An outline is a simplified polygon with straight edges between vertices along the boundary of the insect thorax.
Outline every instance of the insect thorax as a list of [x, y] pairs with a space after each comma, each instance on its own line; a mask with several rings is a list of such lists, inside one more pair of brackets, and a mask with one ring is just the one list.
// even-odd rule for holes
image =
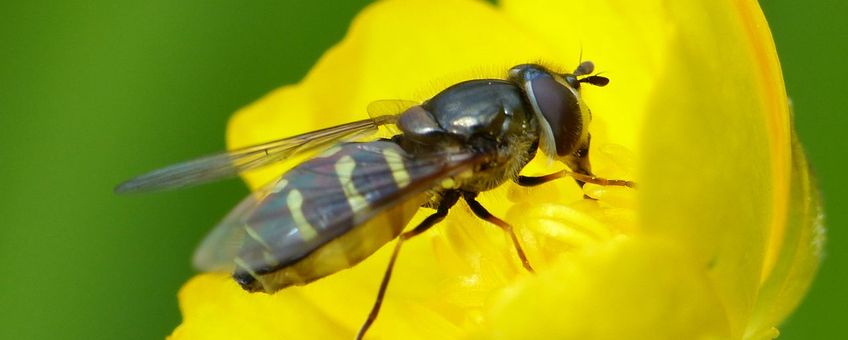
[[403, 134], [395, 137], [396, 141], [411, 153], [422, 155], [457, 152], [471, 152], [485, 157], [486, 161], [470, 172], [446, 180], [434, 192], [449, 189], [477, 192], [490, 190], [515, 176], [534, 156], [538, 146], [539, 136], [539, 127], [520, 89], [514, 83], [502, 80], [484, 79], [467, 81], [451, 86], [421, 105], [410, 108], [398, 119], [398, 125]]

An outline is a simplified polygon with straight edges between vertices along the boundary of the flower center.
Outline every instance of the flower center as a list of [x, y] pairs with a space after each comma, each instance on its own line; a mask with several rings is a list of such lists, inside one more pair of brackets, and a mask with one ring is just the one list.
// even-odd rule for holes
[[[618, 237], [627, 237], [635, 231], [635, 189], [617, 186], [602, 186], [594, 184], [586, 184], [581, 192], [573, 180], [565, 178], [555, 183], [551, 183], [531, 189], [507, 211], [508, 220], [514, 223], [526, 245], [531, 260], [539, 261], [539, 268], [543, 270], [545, 263], [550, 263], [573, 252], [584, 251]], [[593, 148], [591, 156], [595, 175], [609, 179], [632, 179], [633, 159], [632, 152], [623, 146], [609, 143], [599, 143]], [[582, 198], [583, 194], [593, 199]], [[524, 188], [513, 188], [513, 190], [521, 190]]]
[[[540, 273], [552, 266], [558, 261], [567, 260], [570, 254], [588, 252], [611, 241], [631, 235], [635, 230], [635, 189], [623, 187], [608, 187], [586, 184], [582, 191], [570, 177], [529, 188], [510, 183], [480, 195], [481, 202], [495, 214], [512, 224], [533, 267]], [[439, 296], [443, 297], [436, 308], [451, 322], [457, 324], [482, 322], [482, 316], [493, 296], [509, 290], [518, 279], [533, 277], [523, 267], [509, 236], [500, 229], [476, 218], [463, 203], [459, 203], [446, 221], [429, 232], [436, 261], [440, 267], [441, 278], [435, 282]], [[612, 179], [632, 179], [633, 159], [631, 151], [621, 145], [598, 142], [591, 150], [593, 170], [597, 176]], [[529, 164], [522, 173], [534, 176], [554, 172], [564, 166], [550, 163], [540, 156]], [[584, 194], [592, 199], [583, 198]]]

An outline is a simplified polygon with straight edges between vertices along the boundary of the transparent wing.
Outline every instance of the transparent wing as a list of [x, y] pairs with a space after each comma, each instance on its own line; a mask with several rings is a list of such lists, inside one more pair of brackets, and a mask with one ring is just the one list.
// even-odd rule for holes
[[375, 131], [378, 126], [395, 123], [395, 116], [381, 115], [364, 120], [357, 121], [260, 144], [184, 162], [162, 168], [134, 178], [122, 183], [115, 188], [115, 193], [126, 193], [150, 191], [186, 187], [196, 185], [235, 176], [242, 172], [262, 167], [285, 159], [299, 153], [320, 148], [341, 140], [350, 140]]
[[232, 269], [237, 256], [240, 265], [261, 274], [273, 271], [305, 256], [322, 245], [350, 230], [396, 204], [415, 198], [422, 193], [435, 187], [444, 179], [474, 168], [484, 157], [457, 153], [422, 156], [410, 155], [392, 142], [377, 141], [365, 143], [345, 143], [294, 168], [277, 180], [248, 197], [231, 212], [202, 243], [195, 254], [194, 263], [199, 270], [212, 271]]

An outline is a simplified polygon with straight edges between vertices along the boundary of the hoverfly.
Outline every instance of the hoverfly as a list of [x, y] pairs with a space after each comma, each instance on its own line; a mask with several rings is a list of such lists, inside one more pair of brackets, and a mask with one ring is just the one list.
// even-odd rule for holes
[[[445, 218], [451, 207], [461, 199], [466, 201], [475, 215], [501, 228], [510, 236], [519, 259], [529, 272], [533, 269], [510, 225], [492, 214], [476, 200], [478, 193], [492, 189], [509, 180], [523, 186], [533, 186], [566, 176], [573, 177], [579, 185], [589, 182], [604, 185], [634, 186], [631, 181], [599, 179], [592, 174], [589, 156], [591, 112], [580, 96], [580, 85], [606, 86], [609, 78], [593, 74], [594, 65], [586, 60], [571, 73], [559, 74], [535, 63], [513, 66], [503, 79], [480, 79], [464, 81], [450, 86], [423, 103], [406, 105], [392, 114], [374, 115], [370, 118], [173, 165], [132, 179], [119, 185], [115, 192], [124, 193], [183, 187], [225, 178], [280, 161], [304, 151], [324, 149], [323, 153], [296, 166], [242, 201], [206, 238], [195, 253], [194, 265], [204, 271], [232, 270], [233, 279], [247, 291], [271, 293], [292, 285], [303, 285], [352, 266], [361, 261], [392, 240], [398, 239], [372, 309], [356, 337], [360, 340], [377, 317], [397, 256], [403, 242], [423, 232]], [[570, 169], [539, 177], [520, 176], [519, 172], [540, 150], [549, 158], [563, 161]], [[391, 138], [365, 142], [351, 142], [355, 138], [385, 125], [392, 125], [400, 132]], [[421, 206], [436, 210], [414, 228], [404, 232], [404, 228]]]

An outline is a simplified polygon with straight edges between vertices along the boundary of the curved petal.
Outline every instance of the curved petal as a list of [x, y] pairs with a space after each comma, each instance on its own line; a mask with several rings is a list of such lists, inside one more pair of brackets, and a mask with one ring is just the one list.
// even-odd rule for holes
[[640, 224], [647, 235], [673, 240], [693, 254], [696, 266], [707, 272], [724, 305], [730, 321], [732, 338], [741, 338], [750, 320], [763, 273], [770, 270], [774, 237], [783, 234], [789, 189], [789, 143], [787, 102], [775, 51], [762, 16], [755, 4], [740, 1], [708, 2], [668, 2], [666, 8], [672, 18], [677, 18], [676, 33], [668, 42], [671, 46], [664, 70], [648, 107], [641, 156]]
[[310, 302], [296, 296], [273, 296], [261, 294], [246, 294], [228, 275], [212, 274], [204, 274], [195, 277], [182, 288], [179, 294], [180, 306], [184, 319], [168, 339], [270, 339], [275, 338], [298, 339], [328, 339], [349, 337], [348, 331], [325, 315]]
[[664, 241], [620, 238], [597, 248], [561, 258], [561, 263], [531, 279], [521, 281], [511, 289], [503, 292], [495, 304], [485, 330], [474, 336], [481, 339], [658, 339], [729, 339], [729, 322], [725, 318], [721, 302], [709, 283], [706, 273], [692, 266], [691, 253]]
[[781, 323], [800, 302], [812, 282], [822, 258], [825, 239], [822, 204], [815, 179], [810, 170], [803, 149], [793, 133], [792, 169], [790, 203], [787, 215], [787, 225], [775, 265], [764, 281], [755, 308], [754, 318], [748, 327], [746, 338], [751, 339], [765, 338], [760, 334], [774, 333], [773, 328]]
[[[562, 42], [556, 51], [573, 51], [576, 39], [583, 51], [605, 69], [610, 66], [611, 87], [598, 94], [592, 102], [593, 110], [616, 122], [608, 125], [608, 139], [623, 145], [634, 145], [640, 157], [639, 225], [645, 234], [676, 241], [695, 255], [695, 265], [705, 270], [718, 291], [731, 321], [735, 339], [742, 335], [751, 315], [761, 281], [771, 272], [780, 253], [786, 226], [785, 220], [789, 191], [789, 127], [785, 92], [775, 49], [766, 23], [756, 3], [752, 1], [629, 2], [625, 1], [507, 1], [502, 2], [507, 11], [530, 30], [552, 41]], [[607, 101], [596, 97], [607, 95], [633, 105], [618, 111], [605, 108]], [[640, 126], [641, 137], [619, 130]], [[624, 85], [614, 89], [611, 84]]]

